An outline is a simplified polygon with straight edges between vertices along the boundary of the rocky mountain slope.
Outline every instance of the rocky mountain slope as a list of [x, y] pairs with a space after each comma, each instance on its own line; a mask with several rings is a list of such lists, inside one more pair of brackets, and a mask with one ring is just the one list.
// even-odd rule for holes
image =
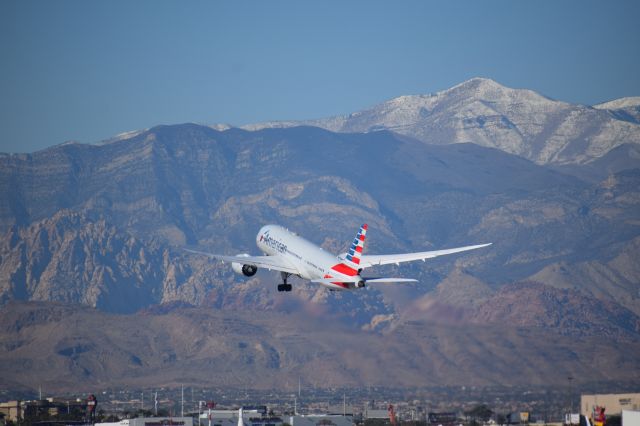
[[368, 109], [343, 116], [297, 122], [275, 122], [250, 125], [243, 127], [252, 130], [268, 127], [286, 127], [300, 125], [311, 125], [338, 132], [367, 132], [387, 130], [415, 138], [429, 144], [450, 144], [471, 142], [482, 146], [494, 148], [532, 160], [539, 164], [564, 164], [587, 163], [604, 155], [619, 145], [626, 143], [640, 144], [640, 127], [637, 98], [609, 102], [592, 107], [556, 101], [530, 90], [507, 88], [490, 79], [476, 78], [435, 94], [404, 96], [398, 97]]
[[[98, 146], [62, 145], [38, 153], [0, 157], [1, 224], [4, 231], [0, 246], [0, 300], [54, 300], [87, 304], [115, 312], [132, 312], [145, 306], [179, 300], [195, 305], [210, 303], [219, 306], [258, 304], [262, 309], [274, 309], [272, 286], [262, 285], [277, 279], [265, 273], [245, 282], [222, 265], [184, 253], [180, 248], [186, 244], [221, 253], [254, 252], [254, 235], [262, 223], [281, 223], [335, 252], [342, 252], [360, 223], [368, 222], [371, 230], [366, 251], [373, 253], [440, 248], [470, 243], [495, 242], [490, 249], [428, 263], [403, 266], [402, 274], [419, 278], [422, 284], [398, 293], [426, 294], [456, 266], [494, 287], [533, 276], [553, 264], [579, 265], [588, 262], [609, 262], [626, 247], [632, 258], [638, 247], [629, 243], [639, 235], [638, 221], [640, 174], [632, 169], [609, 175], [604, 181], [589, 182], [496, 150], [465, 143], [447, 146], [426, 145], [385, 132], [369, 134], [337, 134], [314, 128], [270, 129], [253, 132], [232, 129], [222, 132], [196, 125], [158, 127], [129, 138]], [[303, 284], [298, 286], [302, 300], [326, 303], [324, 308], [357, 317], [364, 326], [376, 316], [397, 314], [403, 297], [373, 289], [369, 298], [350, 294], [351, 302], [334, 303], [336, 296]], [[633, 284], [639, 275], [628, 262], [610, 283], [621, 292], [587, 292], [623, 303], [631, 312], [640, 312]], [[547, 285], [561, 282], [556, 276]], [[605, 164], [610, 154], [597, 161]]]
[[364, 333], [325, 316], [273, 313], [229, 312], [198, 308], [179, 308], [167, 313], [142, 312], [134, 315], [113, 315], [82, 307], [30, 302], [26, 304], [11, 304], [0, 311], [0, 371], [5, 386], [73, 390], [93, 390], [108, 387], [146, 387], [190, 385], [206, 387], [246, 386], [265, 389], [294, 389], [300, 379], [305, 386], [322, 387], [380, 386], [391, 387], [424, 387], [438, 385], [564, 385], [567, 373], [591, 383], [614, 380], [620, 383], [632, 383], [640, 378], [639, 341], [587, 336], [576, 337], [550, 333], [544, 329], [466, 324], [462, 326], [420, 321], [405, 322], [386, 334]]
[[81, 213], [61, 210], [51, 218], [39, 221], [26, 228], [13, 228], [0, 242], [0, 301], [19, 300], [59, 301], [79, 303], [112, 312], [134, 312], [151, 304], [167, 302], [180, 297], [179, 292], [189, 292], [188, 300], [195, 301], [204, 297], [198, 293], [199, 286], [192, 286], [195, 280], [207, 281], [206, 277], [199, 276], [187, 263], [171, 258], [168, 249], [155, 241], [142, 241], [126, 231], [121, 231], [104, 220], [90, 221]]
[[[438, 283], [455, 261], [494, 285], [528, 277], [551, 263], [601, 260], [615, 256], [623, 244], [637, 236], [639, 174], [632, 171], [621, 172], [593, 184], [499, 151], [468, 144], [429, 146], [385, 132], [370, 134], [337, 134], [313, 128], [276, 129], [250, 132], [233, 129], [222, 132], [194, 125], [156, 127], [133, 138], [101, 146], [63, 145], [39, 153], [0, 157], [3, 189], [0, 222], [3, 227], [2, 288], [36, 288], [25, 277], [42, 277], [37, 261], [32, 262], [36, 270], [20, 275], [17, 264], [30, 250], [55, 252], [65, 247], [47, 239], [54, 232], [39, 233], [38, 228], [54, 226], [46, 220], [62, 210], [80, 214], [85, 223], [103, 223], [124, 241], [133, 236], [142, 244], [162, 245], [149, 251], [173, 259], [186, 256], [178, 249], [185, 244], [225, 253], [254, 251], [254, 236], [261, 223], [282, 223], [335, 252], [342, 251], [361, 222], [368, 222], [372, 229], [367, 249], [370, 253], [436, 248], [476, 242], [493, 241], [492, 249], [425, 265], [410, 265], [404, 271], [429, 283], [423, 291]], [[91, 265], [51, 252], [42, 259], [67, 259], [67, 269], [91, 269]], [[181, 292], [183, 300], [196, 304], [203, 301], [203, 288]], [[95, 300], [95, 296], [74, 296], [61, 290], [73, 302]], [[220, 272], [211, 279], [232, 280], [219, 265], [210, 267]], [[207, 264], [199, 260], [201, 266], [186, 267], [184, 277], [195, 274]], [[56, 224], [77, 233], [80, 221]], [[100, 246], [103, 240], [89, 233], [85, 243]], [[158, 295], [134, 306], [169, 300]], [[34, 298], [19, 291], [9, 298]], [[28, 240], [43, 247], [26, 249]], [[352, 171], [356, 157], [361, 171]], [[80, 275], [93, 276], [94, 272], [83, 270]], [[164, 282], [163, 271], [155, 281]], [[24, 241], [22, 245], [11, 244], [12, 240]], [[184, 259], [176, 263], [199, 261]]]
[[[423, 127], [425, 134], [464, 134], [475, 140], [419, 141], [420, 135], [370, 128], [345, 119], [338, 134], [318, 127], [270, 128], [252, 131], [233, 128], [219, 130], [194, 124], [163, 126], [123, 135], [98, 145], [64, 144], [31, 154], [0, 155], [0, 305], [1, 377], [34, 365], [34, 375], [54, 364], [49, 381], [61, 380], [64, 374], [107, 385], [112, 378], [137, 383], [169, 383], [183, 376], [200, 384], [199, 370], [210, 368], [229, 372], [227, 382], [267, 369], [260, 386], [275, 386], [308, 368], [310, 382], [341, 385], [378, 383], [375, 373], [390, 371], [381, 380], [414, 386], [425, 374], [433, 384], [507, 383], [512, 370], [526, 381], [552, 380], [558, 369], [585, 373], [599, 367], [598, 380], [622, 380], [629, 369], [637, 372], [640, 311], [640, 158], [633, 119], [617, 117], [613, 111], [633, 104], [628, 102], [595, 108], [559, 104], [534, 93], [509, 90], [490, 81], [477, 79], [424, 99], [405, 100], [379, 114], [389, 125], [410, 116], [416, 105], [429, 110], [401, 128]], [[264, 223], [280, 223], [335, 253], [343, 252], [361, 223], [369, 223], [366, 251], [372, 254], [435, 249], [493, 241], [491, 248], [425, 262], [380, 268], [370, 273], [418, 278], [416, 285], [374, 287], [358, 292], [332, 292], [295, 279], [291, 294], [276, 293], [277, 274], [263, 271], [249, 279], [235, 275], [228, 266], [183, 251], [184, 245], [223, 254], [256, 253], [255, 234]], [[546, 141], [562, 126], [566, 147], [543, 159]], [[475, 111], [480, 105], [507, 116], [513, 126], [504, 128]], [[225, 319], [239, 323], [228, 335], [211, 337], [198, 321], [225, 330]], [[446, 111], [480, 117], [462, 133], [452, 131], [467, 118], [445, 119]], [[511, 143], [511, 132], [519, 132], [524, 152]], [[295, 337], [288, 341], [277, 329], [284, 323]], [[202, 346], [192, 347], [181, 335], [202, 339]], [[331, 324], [332, 334], [317, 325]], [[581, 113], [592, 114], [585, 125]], [[130, 349], [138, 340], [142, 349]], [[336, 366], [324, 358], [338, 359]]]

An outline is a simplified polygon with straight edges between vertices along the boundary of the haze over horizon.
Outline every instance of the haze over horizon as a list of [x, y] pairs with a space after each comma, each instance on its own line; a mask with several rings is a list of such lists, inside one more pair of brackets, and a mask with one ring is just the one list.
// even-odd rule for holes
[[532, 3], [499, 1], [481, 2], [405, 2], [397, 4], [359, 2], [310, 4], [293, 2], [199, 2], [187, 7], [179, 3], [160, 1], [89, 3], [66, 1], [52, 3], [35, 1], [0, 3], [0, 53], [4, 59], [0, 74], [0, 152], [31, 152], [70, 140], [93, 143], [126, 131], [182, 122], [246, 124], [264, 121], [314, 119], [361, 110], [397, 96], [439, 92], [474, 77], [487, 77], [509, 87], [531, 89], [554, 99], [590, 105], [622, 97], [640, 95], [640, 57], [635, 53], [640, 41], [640, 4], [630, 1], [610, 3], [577, 1]]

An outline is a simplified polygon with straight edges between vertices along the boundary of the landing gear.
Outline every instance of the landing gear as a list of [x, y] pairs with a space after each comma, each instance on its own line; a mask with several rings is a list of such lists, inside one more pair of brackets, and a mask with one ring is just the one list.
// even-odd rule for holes
[[283, 284], [278, 284], [277, 288], [279, 292], [288, 292], [292, 290], [292, 285], [287, 283], [287, 281], [288, 277], [292, 274], [284, 272], [280, 272], [283, 280]]

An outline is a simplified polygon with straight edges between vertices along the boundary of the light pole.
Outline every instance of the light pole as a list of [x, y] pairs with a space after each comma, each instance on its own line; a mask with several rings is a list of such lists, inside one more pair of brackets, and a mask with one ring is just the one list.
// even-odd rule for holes
[[572, 419], [573, 411], [573, 405], [572, 386], [572, 382], [573, 378], [572, 376], [568, 376], [567, 378], [569, 382], [569, 392], [570, 412], [570, 423], [573, 424], [573, 417]]

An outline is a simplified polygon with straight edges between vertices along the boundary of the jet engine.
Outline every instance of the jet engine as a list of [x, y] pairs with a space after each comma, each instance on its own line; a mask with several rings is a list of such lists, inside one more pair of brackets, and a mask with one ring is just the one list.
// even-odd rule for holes
[[[231, 265], [234, 272], [238, 274], [250, 277], [256, 274], [258, 268], [253, 265], [247, 265], [239, 263], [233, 262]], [[249, 257], [251, 256], [247, 253], [236, 255], [239, 257]]]

